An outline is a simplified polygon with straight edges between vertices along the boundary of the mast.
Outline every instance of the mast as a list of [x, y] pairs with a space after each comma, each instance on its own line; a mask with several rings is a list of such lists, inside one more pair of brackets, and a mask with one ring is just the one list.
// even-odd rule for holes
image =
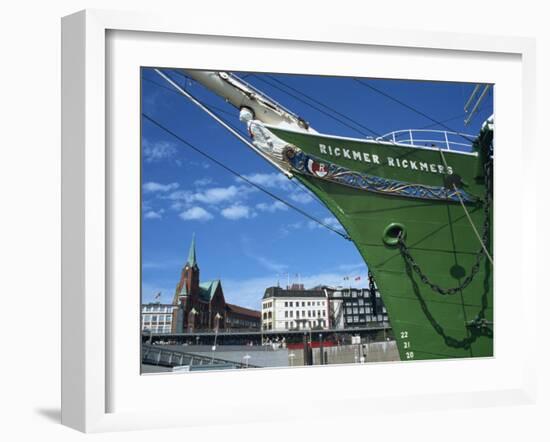
[[305, 132], [316, 133], [303, 118], [295, 114], [274, 100], [258, 90], [248, 83], [231, 73], [222, 71], [210, 71], [182, 70], [178, 70], [193, 79], [221, 97], [226, 101], [241, 111], [241, 120], [246, 121], [253, 119], [269, 125]]

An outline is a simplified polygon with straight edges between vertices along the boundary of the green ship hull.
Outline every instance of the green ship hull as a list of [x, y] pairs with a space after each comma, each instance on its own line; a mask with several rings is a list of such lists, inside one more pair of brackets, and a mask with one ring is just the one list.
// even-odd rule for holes
[[[401, 360], [415, 360], [472, 357], [489, 357], [493, 355], [493, 295], [492, 264], [485, 255], [479, 257], [481, 244], [472, 226], [482, 233], [486, 217], [492, 226], [492, 206], [485, 210], [481, 201], [488, 197], [484, 176], [484, 163], [487, 153], [480, 141], [479, 153], [461, 153], [433, 148], [421, 148], [374, 141], [349, 139], [290, 131], [274, 127], [267, 127], [272, 133], [301, 152], [316, 160], [317, 169], [304, 173], [293, 171], [295, 177], [317, 196], [332, 212], [342, 225], [372, 272], [386, 307], [398, 346]], [[398, 246], [396, 236], [402, 230], [410, 255], [430, 281], [445, 289], [460, 286], [478, 260], [479, 268], [468, 286], [454, 294], [441, 294], [422, 281]], [[388, 181], [387, 185], [367, 190], [357, 185], [357, 180], [334, 182], [323, 176], [328, 165], [349, 171], [351, 175], [369, 176]], [[469, 217], [456, 197], [451, 199], [449, 179], [459, 174], [462, 198]], [[430, 191], [410, 194], [410, 186]], [[490, 233], [486, 248], [492, 256]], [[435, 198], [432, 189], [440, 189]]]

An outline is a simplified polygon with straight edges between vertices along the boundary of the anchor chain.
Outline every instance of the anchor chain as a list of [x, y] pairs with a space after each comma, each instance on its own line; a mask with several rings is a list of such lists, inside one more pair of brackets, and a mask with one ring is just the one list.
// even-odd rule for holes
[[[403, 235], [403, 231], [401, 231], [398, 237], [398, 246], [402, 255], [423, 283], [427, 285], [434, 291], [444, 295], [453, 295], [465, 289], [472, 281], [479, 271], [482, 257], [485, 253], [483, 245], [477, 253], [475, 261], [468, 276], [464, 279], [460, 285], [450, 288], [444, 288], [432, 282], [422, 270], [419, 265], [411, 254], [409, 249], [405, 243]], [[492, 187], [491, 182], [493, 162], [493, 144], [492, 139], [488, 147], [487, 160], [484, 166], [485, 178], [485, 188], [486, 186], [485, 198], [483, 202], [484, 218], [482, 241], [488, 250], [488, 245], [490, 233], [490, 204], [492, 197]]]

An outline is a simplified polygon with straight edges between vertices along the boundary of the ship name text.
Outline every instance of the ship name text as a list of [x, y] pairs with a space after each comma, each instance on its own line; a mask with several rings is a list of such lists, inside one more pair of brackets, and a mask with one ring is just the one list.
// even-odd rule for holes
[[379, 155], [363, 152], [341, 147], [335, 147], [319, 143], [319, 149], [320, 153], [325, 155], [344, 158], [361, 162], [381, 165], [384, 164], [390, 167], [395, 167], [426, 172], [442, 174], [452, 174], [453, 170], [451, 166], [445, 166], [442, 164], [437, 164], [417, 161], [404, 158], [397, 158], [388, 156], [383, 159], [381, 159]]

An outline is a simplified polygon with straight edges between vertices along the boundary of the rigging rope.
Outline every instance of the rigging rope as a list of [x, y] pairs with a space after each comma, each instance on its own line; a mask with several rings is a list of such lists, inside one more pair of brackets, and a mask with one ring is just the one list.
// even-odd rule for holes
[[[440, 121], [441, 122], [433, 123], [421, 127], [418, 129], [427, 129], [438, 126], [442, 125], [442, 123], [444, 123], [458, 119], [463, 119], [464, 117], [464, 112], [460, 114]], [[486, 105], [479, 108], [479, 111], [489, 108], [489, 107], [490, 106]]]
[[[325, 207], [325, 206], [319, 199], [316, 195], [308, 191], [305, 187], [294, 180], [289, 180], [296, 188], [308, 193], [308, 195], [311, 195], [315, 201]], [[168, 87], [149, 79], [144, 77], [141, 77], [145, 80], [159, 87], [167, 90], [173, 93], [178, 95], [182, 95], [178, 90]], [[213, 105], [204, 103], [207, 107], [212, 108], [229, 115], [238, 119], [239, 117], [232, 113]], [[244, 137], [248, 134], [243, 132], [243, 131], [224, 120], [224, 123], [240, 134]], [[188, 81], [192, 81], [187, 76], [183, 74], [178, 71], [172, 71], [177, 74], [186, 80], [186, 86]]]
[[428, 119], [434, 123], [441, 126], [450, 132], [457, 134], [466, 140], [471, 144], [471, 140], [463, 135], [458, 131], [454, 130], [443, 123], [433, 118], [425, 113], [406, 103], [379, 89], [357, 78], [352, 79], [359, 84], [376, 92], [397, 103], [418, 114]]
[[[302, 92], [280, 80], [270, 75], [265, 75], [272, 80], [299, 95], [326, 109], [360, 127], [378, 137], [383, 135], [342, 113], [318, 100]], [[255, 76], [260, 80], [286, 94], [290, 96], [320, 112], [363, 135], [368, 137], [368, 134], [353, 127], [338, 118], [328, 114], [321, 109], [314, 106], [295, 95], [282, 89], [276, 85], [267, 81], [263, 78]]]
[[227, 166], [220, 161], [203, 151], [199, 148], [175, 133], [145, 113], [140, 114], [150, 122], [176, 139], [185, 145], [237, 177], [266, 194], [272, 198], [280, 202], [304, 216], [322, 226], [330, 230], [348, 240], [352, 239], [348, 235], [330, 226], [296, 206], [290, 203], [261, 186], [255, 183], [238, 172]]
[[[144, 80], [158, 87], [166, 90], [172, 93], [179, 95], [181, 95], [178, 91], [172, 88], [163, 85], [155, 81], [148, 78], [142, 76], [142, 80]], [[220, 112], [237, 119], [240, 118], [234, 112], [230, 112], [219, 107], [211, 104], [209, 103], [205, 103], [208, 107], [212, 109], [216, 109], [219, 113]], [[236, 128], [233, 128], [244, 136], [246, 134], [240, 130]], [[187, 77], [185, 77], [186, 79], [187, 81]]]
[[293, 176], [291, 173], [283, 168], [263, 151], [259, 149], [247, 139], [235, 130], [220, 117], [191, 94], [187, 91], [183, 89], [165, 73], [158, 69], [154, 69], [157, 74], [163, 78], [177, 90], [182, 95], [187, 98], [216, 121], [238, 139], [249, 147], [289, 178]]
[[[463, 209], [472, 228], [487, 258], [493, 266], [493, 260], [488, 251], [485, 244], [480, 235], [466, 207], [463, 200], [461, 195], [455, 183], [453, 181], [452, 185]], [[449, 169], [442, 149], [439, 149], [441, 156], [443, 162], [446, 168]]]

